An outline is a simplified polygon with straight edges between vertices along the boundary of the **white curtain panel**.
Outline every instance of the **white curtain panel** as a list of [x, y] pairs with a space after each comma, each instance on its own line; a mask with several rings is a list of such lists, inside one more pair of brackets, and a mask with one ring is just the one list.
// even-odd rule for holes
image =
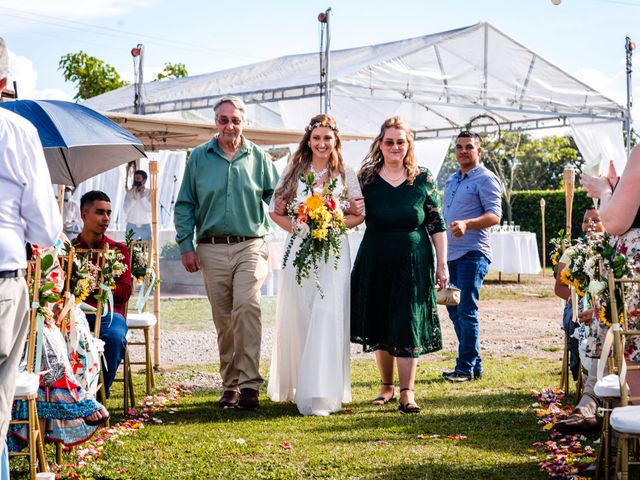
[[435, 180], [438, 175], [450, 146], [451, 142], [451, 138], [440, 138], [442, 139], [417, 140], [414, 147], [418, 165], [429, 169], [433, 175]]
[[108, 195], [111, 201], [111, 206], [113, 212], [110, 225], [111, 229], [118, 229], [121, 223], [123, 229], [125, 224], [122, 212], [122, 208], [125, 194], [125, 172], [126, 166], [120, 166], [91, 178], [79, 184], [72, 197], [79, 202], [83, 194], [90, 191], [97, 190], [102, 191]]
[[604, 174], [606, 174], [609, 160], [613, 160], [619, 176], [622, 174], [627, 159], [626, 150], [624, 146], [622, 121], [617, 121], [609, 122], [572, 119], [570, 122], [576, 144], [587, 164], [595, 162], [599, 155], [603, 162]]
[[[173, 214], [175, 202], [183, 176], [186, 157], [186, 151], [161, 151], [159, 152], [147, 152], [148, 158], [157, 160], [159, 165], [158, 195], [159, 205], [158, 217], [161, 229], [173, 229]], [[110, 198], [113, 212], [110, 226], [110, 230], [124, 230], [126, 223], [123, 207], [125, 193], [125, 186], [126, 164], [91, 178], [80, 184], [75, 191], [72, 197], [79, 202], [82, 195], [90, 190], [99, 190], [105, 192]], [[149, 169], [149, 160], [142, 158], [138, 167], [148, 173]]]

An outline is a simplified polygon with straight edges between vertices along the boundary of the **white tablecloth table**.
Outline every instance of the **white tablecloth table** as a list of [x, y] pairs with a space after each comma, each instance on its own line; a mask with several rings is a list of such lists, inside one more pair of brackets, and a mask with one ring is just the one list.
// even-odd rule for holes
[[492, 232], [490, 236], [493, 260], [490, 266], [490, 270], [510, 274], [538, 274], [541, 270], [540, 261], [538, 255], [537, 242], [535, 234], [531, 232]]

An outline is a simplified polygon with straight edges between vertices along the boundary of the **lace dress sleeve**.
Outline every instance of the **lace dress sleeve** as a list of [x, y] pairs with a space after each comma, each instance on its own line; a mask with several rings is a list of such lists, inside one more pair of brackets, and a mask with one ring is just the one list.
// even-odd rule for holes
[[361, 188], [356, 174], [354, 170], [349, 167], [345, 167], [345, 178], [346, 182], [347, 198], [351, 199], [352, 198], [362, 196]]
[[284, 178], [288, 170], [288, 166], [287, 166], [282, 173], [282, 174], [279, 179], [276, 187], [269, 203], [268, 208], [268, 212], [272, 213], [273, 212], [275, 211], [275, 202], [276, 198], [275, 191], [279, 189], [281, 186]]
[[[355, 172], [352, 168], [345, 166], [345, 175], [347, 195], [346, 195], [349, 200], [355, 197], [361, 197], [362, 193], [359, 181]], [[362, 215], [365, 216], [366, 214], [366, 210], [363, 210]]]

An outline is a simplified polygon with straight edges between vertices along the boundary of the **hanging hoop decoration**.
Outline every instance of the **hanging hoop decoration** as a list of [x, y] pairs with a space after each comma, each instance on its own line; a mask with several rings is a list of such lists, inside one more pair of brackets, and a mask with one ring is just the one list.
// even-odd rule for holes
[[493, 116], [486, 114], [482, 114], [474, 117], [465, 125], [465, 129], [475, 132], [481, 137], [483, 149], [487, 152], [493, 152], [500, 141], [501, 137], [501, 128], [499, 123]]

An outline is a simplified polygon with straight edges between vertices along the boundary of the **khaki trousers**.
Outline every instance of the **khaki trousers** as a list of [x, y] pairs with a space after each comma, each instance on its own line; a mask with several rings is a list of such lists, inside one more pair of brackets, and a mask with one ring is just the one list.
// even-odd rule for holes
[[27, 286], [24, 278], [11, 278], [9, 279], [0, 279], [0, 452], [4, 449], [6, 436], [11, 415], [18, 365], [23, 354], [28, 326], [28, 316], [29, 308]]
[[235, 244], [199, 244], [196, 250], [201, 264], [205, 287], [212, 309], [213, 320], [216, 328], [220, 362], [220, 372], [225, 390], [238, 390], [242, 388], [250, 388], [258, 390], [263, 381], [259, 371], [259, 366], [262, 326], [261, 328], [260, 289], [268, 273], [268, 250], [264, 239], [258, 238]]

